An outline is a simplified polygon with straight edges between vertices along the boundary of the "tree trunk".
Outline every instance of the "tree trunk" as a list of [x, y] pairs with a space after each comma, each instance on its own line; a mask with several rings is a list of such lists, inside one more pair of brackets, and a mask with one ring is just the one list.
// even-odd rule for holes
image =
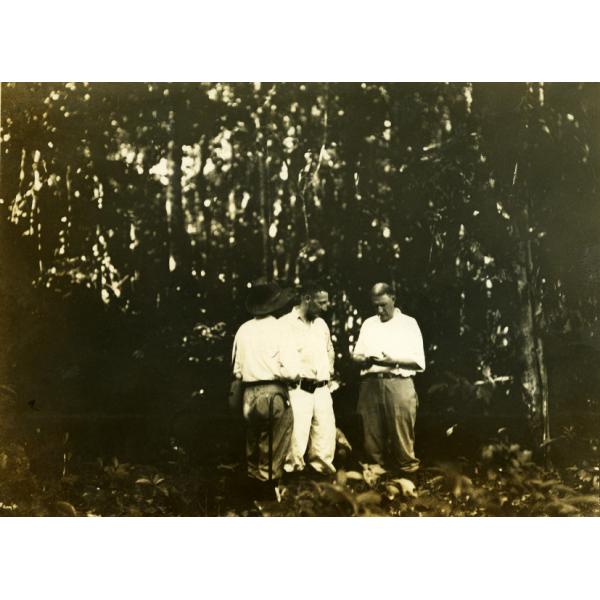
[[270, 266], [271, 262], [269, 237], [270, 217], [270, 213], [267, 196], [266, 187], [266, 168], [263, 151], [258, 151], [257, 156], [259, 183], [260, 218], [262, 238], [262, 276], [268, 280], [270, 278], [271, 270]]
[[65, 227], [63, 231], [63, 238], [64, 252], [68, 257], [70, 249], [72, 237], [71, 237], [73, 222], [72, 190], [71, 179], [71, 166], [67, 164], [65, 171], [65, 185], [64, 183], [66, 198], [66, 220]]
[[169, 237], [169, 270], [172, 276], [171, 281], [176, 285], [181, 285], [190, 279], [191, 275], [190, 255], [186, 230], [181, 180], [182, 176], [182, 145], [180, 141], [180, 128], [178, 110], [171, 111], [171, 138], [168, 144], [168, 154], [167, 158], [169, 177], [166, 194], [166, 207]]
[[33, 156], [32, 170], [34, 179], [31, 190], [32, 198], [30, 220], [30, 233], [35, 239], [36, 250], [39, 275], [41, 276], [44, 272], [42, 240], [42, 222], [40, 200], [40, 191], [42, 187], [41, 176], [39, 170], [40, 152], [35, 150]]
[[207, 161], [209, 157], [209, 142], [206, 136], [202, 136], [200, 143], [200, 160], [199, 171], [196, 180], [196, 187], [198, 204], [201, 208], [205, 235], [204, 254], [204, 260], [202, 265], [205, 275], [202, 281], [208, 299], [212, 289], [212, 270], [211, 266], [212, 234], [212, 208], [211, 203], [206, 203], [208, 186], [204, 170]]
[[[543, 447], [547, 459], [547, 444], [550, 438], [548, 403], [548, 381], [541, 330], [543, 311], [535, 274], [530, 227], [530, 207], [526, 199], [515, 203], [517, 227], [514, 231], [517, 235], [516, 244], [517, 249], [514, 267], [519, 305], [518, 310], [518, 323], [519, 339], [518, 352], [521, 369], [520, 382], [522, 397], [528, 409], [530, 429], [534, 442]], [[516, 179], [517, 165], [515, 165], [515, 173], [513, 184]]]

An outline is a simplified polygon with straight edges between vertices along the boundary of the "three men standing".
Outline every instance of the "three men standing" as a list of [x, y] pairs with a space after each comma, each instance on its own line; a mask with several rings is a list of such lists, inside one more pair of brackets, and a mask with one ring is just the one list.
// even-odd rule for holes
[[[244, 382], [243, 413], [248, 425], [246, 450], [249, 476], [263, 482], [279, 479], [283, 472], [304, 471], [307, 462], [312, 470], [325, 475], [336, 473], [333, 463], [336, 441], [336, 425], [329, 383], [334, 373], [334, 352], [329, 328], [321, 316], [329, 308], [329, 295], [323, 287], [313, 283], [303, 286], [300, 304], [279, 319], [274, 318], [290, 301], [293, 293], [272, 283], [256, 285], [251, 290], [245, 307], [255, 317], [241, 326], [236, 335], [234, 345], [234, 376]], [[362, 420], [364, 449], [371, 461], [408, 473], [416, 471], [420, 466], [414, 451], [414, 430], [418, 401], [412, 377], [417, 372], [426, 369], [422, 336], [416, 320], [404, 314], [395, 306], [395, 294], [387, 283], [378, 283], [371, 289], [371, 298], [377, 314], [364, 321], [352, 357], [361, 368], [361, 380], [357, 410]]]
[[361, 367], [361, 379], [357, 411], [362, 419], [364, 449], [369, 459], [377, 463], [408, 473], [416, 471], [419, 467], [419, 460], [415, 457], [414, 446], [415, 437], [414, 430], [418, 400], [412, 378], [415, 373], [425, 369], [425, 359], [421, 332], [415, 319], [404, 314], [395, 306], [395, 294], [387, 283], [378, 283], [371, 289], [371, 298], [377, 314], [364, 321], [352, 357]]

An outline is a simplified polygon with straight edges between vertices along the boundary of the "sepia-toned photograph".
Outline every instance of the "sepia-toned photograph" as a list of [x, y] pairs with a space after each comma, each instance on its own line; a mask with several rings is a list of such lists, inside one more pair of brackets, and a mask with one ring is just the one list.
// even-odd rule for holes
[[600, 516], [600, 83], [201, 82], [197, 83], [22, 82], [0, 84], [0, 516], [207, 517], [559, 517]]

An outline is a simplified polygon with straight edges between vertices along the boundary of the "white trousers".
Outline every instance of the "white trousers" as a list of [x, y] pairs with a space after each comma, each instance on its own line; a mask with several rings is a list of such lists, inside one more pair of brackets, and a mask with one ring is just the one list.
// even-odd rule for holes
[[308, 464], [320, 473], [335, 473], [333, 462], [335, 452], [336, 436], [336, 429], [332, 398], [329, 389], [325, 386], [315, 390], [312, 394], [300, 389], [290, 390], [289, 395], [294, 419], [291, 446], [284, 468], [288, 472], [304, 470], [306, 454]]

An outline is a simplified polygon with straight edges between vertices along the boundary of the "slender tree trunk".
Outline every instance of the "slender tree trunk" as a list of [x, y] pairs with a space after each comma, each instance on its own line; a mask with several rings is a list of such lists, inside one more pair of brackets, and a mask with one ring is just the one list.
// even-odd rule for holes
[[171, 279], [173, 283], [181, 285], [187, 281], [191, 275], [190, 255], [186, 229], [181, 180], [182, 176], [182, 146], [180, 138], [180, 110], [176, 109], [170, 113], [171, 125], [171, 138], [168, 144], [168, 154], [167, 158], [169, 175], [169, 182], [167, 186], [165, 207], [167, 215], [169, 238], [169, 270], [172, 275]]
[[542, 412], [542, 388], [538, 363], [539, 357], [537, 352], [534, 317], [532, 302], [531, 283], [529, 277], [529, 272], [526, 262], [526, 242], [520, 242], [517, 261], [514, 266], [517, 282], [517, 290], [519, 303], [518, 314], [519, 346], [518, 350], [521, 366], [520, 381], [523, 398], [528, 409], [531, 428], [535, 439], [539, 439], [543, 427]]
[[239, 278], [238, 265], [238, 257], [239, 251], [236, 243], [238, 238], [237, 233], [238, 209], [234, 182], [236, 179], [234, 174], [232, 174], [229, 186], [231, 190], [228, 195], [227, 200], [227, 227], [228, 239], [227, 244], [226, 263], [228, 278], [230, 289], [230, 297], [232, 302], [236, 302], [238, 295]]
[[[517, 237], [516, 244], [517, 250], [514, 265], [519, 305], [518, 310], [518, 319], [519, 343], [518, 350], [521, 367], [520, 383], [523, 400], [528, 408], [530, 428], [534, 441], [542, 445], [547, 459], [547, 443], [550, 439], [548, 400], [548, 381], [541, 330], [543, 311], [537, 284], [530, 231], [530, 206], [526, 200], [515, 202], [517, 226], [515, 230]], [[516, 164], [513, 185], [516, 179], [518, 166]]]
[[33, 162], [32, 166], [34, 181], [31, 189], [32, 197], [30, 220], [30, 233], [35, 240], [38, 268], [40, 276], [43, 274], [44, 268], [42, 254], [43, 250], [42, 245], [42, 222], [41, 218], [40, 191], [42, 187], [41, 178], [39, 167], [40, 153], [36, 149], [33, 156]]
[[262, 276], [268, 279], [270, 278], [271, 264], [269, 236], [270, 218], [270, 213], [266, 188], [266, 168], [263, 151], [257, 151], [258, 180], [259, 190], [260, 214], [262, 241]]
[[72, 197], [71, 172], [71, 166], [67, 164], [65, 171], [65, 183], [66, 205], [66, 220], [65, 227], [63, 231], [64, 254], [68, 256], [71, 245], [71, 238], [73, 214]]
[[[200, 141], [200, 160], [199, 171], [196, 180], [196, 187], [198, 199], [202, 214], [205, 234], [204, 268], [205, 272], [205, 276], [204, 281], [211, 281], [212, 272], [211, 265], [212, 235], [212, 208], [210, 203], [204, 203], [207, 199], [207, 181], [203, 172], [209, 155], [208, 139], [204, 135]], [[210, 293], [211, 285], [206, 286], [207, 294]]]

